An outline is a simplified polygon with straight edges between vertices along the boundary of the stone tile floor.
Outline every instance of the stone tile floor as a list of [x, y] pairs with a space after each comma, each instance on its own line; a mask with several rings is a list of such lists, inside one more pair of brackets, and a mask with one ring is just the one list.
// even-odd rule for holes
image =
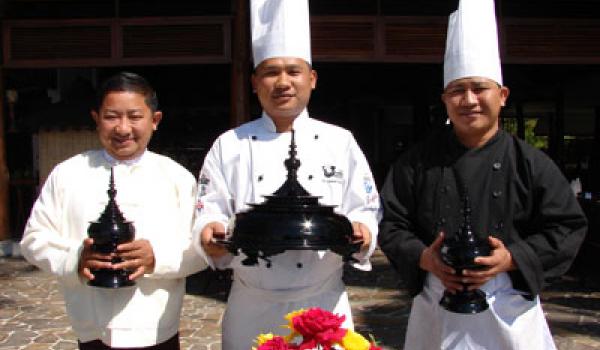
[[[38, 270], [20, 258], [0, 258], [0, 350], [40, 350], [77, 349], [76, 340], [64, 311], [64, 304], [55, 279], [51, 276]], [[373, 334], [385, 349], [401, 349], [410, 307], [410, 299], [404, 290], [396, 288], [397, 280], [383, 256], [377, 254], [374, 259], [374, 272], [366, 273], [353, 270], [347, 270], [346, 279], [358, 331], [364, 334]], [[557, 346], [559, 350], [583, 350], [600, 349], [600, 284], [590, 278], [582, 279], [568, 276], [562, 279], [542, 295], [542, 300]], [[220, 322], [229, 283], [229, 273], [204, 272], [188, 278], [188, 293], [185, 298], [180, 330], [182, 349], [191, 350], [220, 350]]]

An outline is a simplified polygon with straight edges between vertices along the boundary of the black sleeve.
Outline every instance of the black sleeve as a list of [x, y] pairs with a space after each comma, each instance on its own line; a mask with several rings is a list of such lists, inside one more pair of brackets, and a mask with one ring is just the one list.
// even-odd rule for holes
[[527, 223], [514, 227], [523, 227], [522, 232], [516, 232], [521, 239], [517, 240], [508, 247], [519, 270], [520, 274], [512, 273], [514, 288], [528, 291], [534, 295], [539, 294], [546, 284], [553, 279], [559, 277], [567, 271], [574, 260], [587, 230], [587, 220], [566, 179], [553, 161], [540, 151], [534, 150], [524, 150], [531, 176], [531, 187], [530, 200], [531, 212]]
[[406, 160], [402, 158], [391, 167], [381, 191], [383, 211], [383, 217], [380, 223], [378, 242], [382, 250], [390, 261], [395, 270], [400, 273], [402, 280], [413, 296], [417, 294], [422, 290], [425, 273], [418, 265], [422, 251], [427, 247], [418, 236], [416, 230], [416, 204], [415, 197], [416, 187], [414, 174], [415, 170]]

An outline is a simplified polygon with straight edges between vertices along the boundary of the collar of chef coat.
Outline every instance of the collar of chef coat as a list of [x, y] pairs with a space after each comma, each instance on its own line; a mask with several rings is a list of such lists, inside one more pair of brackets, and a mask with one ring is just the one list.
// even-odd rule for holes
[[[306, 108], [293, 120], [293, 129], [296, 130], [302, 129], [304, 124], [305, 126], [309, 119], [308, 113]], [[269, 132], [276, 133], [276, 127], [271, 117], [267, 113], [263, 111], [261, 119], [263, 123], [263, 127]]]
[[148, 158], [144, 156], [148, 153], [146, 151], [147, 149], [139, 156], [135, 158], [131, 159], [123, 160], [118, 160], [110, 155], [104, 148], [102, 154], [104, 158], [107, 162], [108, 162], [110, 166], [116, 166], [122, 164], [128, 166], [133, 166], [141, 164], [144, 158]]
[[499, 129], [484, 145], [471, 149], [462, 144], [456, 135], [454, 131], [449, 131], [447, 139], [445, 143], [445, 148], [444, 157], [446, 164], [453, 164], [458, 158], [462, 157], [465, 153], [469, 152], [473, 152], [478, 153], [490, 147], [497, 143], [503, 137], [504, 133], [503, 129]]

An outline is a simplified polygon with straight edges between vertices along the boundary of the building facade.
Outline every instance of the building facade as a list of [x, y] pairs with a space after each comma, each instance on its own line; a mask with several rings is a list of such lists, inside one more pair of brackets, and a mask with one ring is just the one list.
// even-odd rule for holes
[[[248, 0], [193, 1], [91, 0], [5, 0], [0, 6], [2, 36], [0, 138], [0, 240], [18, 239], [38, 186], [55, 163], [94, 144], [93, 126], [89, 110], [96, 84], [115, 71], [130, 70], [146, 76], [156, 88], [165, 118], [149, 147], [172, 156], [197, 173], [205, 152], [220, 132], [260, 115], [259, 105], [250, 90], [251, 58], [249, 43]], [[391, 0], [312, 0], [310, 4], [314, 68], [319, 72], [319, 80], [308, 110], [317, 118], [351, 129], [365, 152], [379, 183], [393, 159], [434, 127], [444, 124], [446, 118], [440, 98], [447, 15], [457, 7], [457, 1], [425, 0], [414, 2]], [[502, 119], [502, 126], [548, 152], [570, 178], [581, 178], [585, 192], [600, 192], [595, 173], [599, 173], [600, 111], [600, 5], [595, 0], [496, 0], [501, 52], [505, 83], [512, 91]]]

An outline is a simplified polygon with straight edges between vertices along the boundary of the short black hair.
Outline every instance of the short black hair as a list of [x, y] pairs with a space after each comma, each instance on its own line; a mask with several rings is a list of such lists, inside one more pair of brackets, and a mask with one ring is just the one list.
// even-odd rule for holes
[[133, 92], [138, 93], [144, 96], [147, 105], [153, 113], [158, 110], [158, 99], [155, 91], [146, 79], [136, 73], [128, 72], [120, 72], [106, 79], [100, 86], [96, 93], [95, 110], [99, 111], [106, 96], [107, 95], [112, 92]]

